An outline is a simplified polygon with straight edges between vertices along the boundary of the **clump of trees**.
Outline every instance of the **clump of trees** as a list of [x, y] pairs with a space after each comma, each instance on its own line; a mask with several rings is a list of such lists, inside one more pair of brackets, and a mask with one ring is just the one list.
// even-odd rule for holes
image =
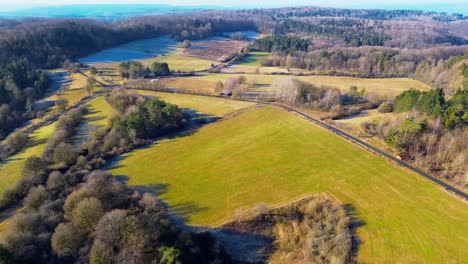
[[452, 129], [457, 126], [464, 126], [468, 125], [468, 89], [461, 89], [457, 90], [450, 100], [446, 101], [445, 99], [445, 95], [442, 89], [434, 89], [427, 91], [421, 91], [412, 89], [404, 92], [395, 98], [394, 105], [393, 107], [395, 112], [407, 112], [411, 110], [416, 110], [420, 112], [426, 113], [434, 117], [441, 116], [441, 121], [445, 128]]
[[118, 89], [112, 90], [112, 91], [105, 94], [105, 99], [108, 104], [116, 111], [120, 114], [125, 114], [126, 110], [131, 106], [139, 105], [143, 103], [146, 99], [144, 97], [136, 93], [123, 88], [122, 89]]
[[184, 126], [187, 122], [186, 117], [182, 110], [175, 105], [165, 102], [155, 98], [147, 101], [133, 109], [132, 109], [125, 115], [119, 118], [114, 121], [114, 128], [121, 133], [125, 133], [131, 136], [132, 139], [141, 138], [152, 138], [166, 133], [171, 132]]
[[0, 62], [0, 140], [4, 139], [7, 135], [22, 123], [26, 119], [35, 115], [35, 101], [46, 93], [50, 83], [50, 81], [45, 71], [39, 70], [25, 58], [10, 60], [9, 63]]
[[299, 106], [312, 108], [335, 112], [339, 112], [342, 104], [341, 95], [340, 91], [338, 89], [329, 87], [321, 87], [289, 77], [285, 77], [274, 81], [272, 85], [277, 100], [296, 106]]
[[[390, 119], [377, 120], [363, 123], [362, 127], [367, 133], [381, 138], [390, 146], [398, 151], [400, 157], [413, 163], [453, 182], [466, 188], [468, 183], [466, 179], [468, 148], [466, 139], [468, 120], [467, 108], [468, 104], [468, 93], [466, 89], [457, 90], [450, 99], [446, 100], [443, 92], [440, 88], [428, 91], [408, 90], [396, 97], [393, 103], [388, 101], [387, 105], [392, 105], [386, 111], [402, 112]], [[388, 107], [382, 105], [378, 110]]]
[[153, 73], [155, 77], [162, 76], [166, 76], [170, 75], [171, 72], [167, 63], [163, 62], [154, 62], [151, 66], [151, 70]]
[[149, 71], [149, 69], [144, 67], [144, 66], [141, 62], [135, 61], [127, 61], [119, 64], [119, 71], [122, 77], [127, 78], [142, 78], [148, 75]]
[[229, 257], [219, 245], [215, 246], [214, 238], [207, 234], [193, 234], [180, 228], [172, 221], [166, 208], [157, 198], [148, 194], [141, 194], [130, 189], [110, 174], [103, 171], [95, 171], [83, 176], [81, 182], [74, 184], [73, 175], [54, 172], [50, 174], [46, 184], [31, 188], [24, 202], [24, 209], [15, 215], [10, 226], [3, 236], [2, 245], [5, 252], [1, 257], [6, 256], [14, 262], [63, 262], [96, 263], [194, 263], [229, 262]]

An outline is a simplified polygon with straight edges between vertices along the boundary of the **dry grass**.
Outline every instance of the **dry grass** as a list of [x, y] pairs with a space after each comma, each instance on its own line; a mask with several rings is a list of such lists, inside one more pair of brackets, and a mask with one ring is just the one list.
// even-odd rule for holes
[[192, 46], [183, 50], [181, 55], [186, 56], [202, 59], [221, 62], [225, 60], [232, 52], [238, 52], [249, 45], [249, 42], [245, 41], [225, 40], [209, 40], [205, 41], [196, 41], [192, 42]]
[[[393, 97], [408, 89], [413, 88], [421, 90], [430, 90], [429, 86], [421, 82], [407, 78], [393, 78], [373, 79], [349, 77], [331, 76], [294, 76], [294, 78], [317, 85], [329, 86], [337, 88], [344, 92], [347, 92], [351, 86], [356, 86], [360, 89], [364, 88], [368, 94], [375, 94], [384, 97]], [[254, 79], [257, 84], [257, 86], [263, 90], [270, 90], [273, 81], [282, 78], [286, 78], [286, 76], [272, 75], [250, 75], [244, 75], [247, 79], [247, 81]], [[220, 80], [224, 82], [229, 78], [235, 78], [243, 75], [241, 74], [209, 74], [209, 75], [198, 77], [198, 79], [205, 81], [211, 81], [213, 90], [217, 81]], [[196, 80], [196, 78], [192, 78], [192, 82]]]
[[55, 123], [42, 127], [30, 136], [29, 141], [26, 146], [24, 150], [17, 154], [11, 157], [4, 161], [0, 162], [0, 194], [2, 194], [5, 189], [11, 186], [17, 182], [21, 178], [21, 174], [25, 161], [28, 157], [35, 156], [41, 156], [46, 146], [47, 139], [52, 136], [55, 130]]
[[[151, 67], [152, 62], [164, 62], [168, 63], [170, 70], [176, 72], [180, 71], [183, 72], [201, 71], [210, 69], [213, 64], [219, 64], [214, 60], [201, 58], [190, 56], [185, 54], [179, 50], [175, 52], [168, 55], [159, 57], [137, 60], [147, 67]], [[114, 70], [118, 74], [117, 72], [120, 62], [115, 62], [113, 63], [107, 63], [93, 64], [96, 68], [101, 69], [107, 69]]]

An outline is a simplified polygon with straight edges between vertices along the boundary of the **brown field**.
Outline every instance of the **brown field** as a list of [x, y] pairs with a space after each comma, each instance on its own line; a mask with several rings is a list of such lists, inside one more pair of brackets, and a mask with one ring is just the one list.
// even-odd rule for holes
[[243, 41], [225, 40], [227, 41], [215, 41], [211, 40], [209, 41], [197, 41], [189, 48], [185, 49], [181, 53], [182, 56], [194, 57], [207, 60], [212, 60], [221, 62], [226, 60], [230, 53], [241, 50], [249, 45], [249, 42]]

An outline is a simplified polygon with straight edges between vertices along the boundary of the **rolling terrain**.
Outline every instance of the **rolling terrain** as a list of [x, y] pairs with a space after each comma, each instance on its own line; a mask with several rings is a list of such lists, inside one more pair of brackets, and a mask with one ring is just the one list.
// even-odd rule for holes
[[438, 263], [448, 260], [454, 263], [460, 262], [467, 257], [464, 247], [467, 227], [464, 219], [468, 217], [465, 203], [414, 173], [399, 167], [291, 114], [273, 107], [266, 107], [248, 112], [228, 120], [208, 125], [190, 136], [161, 141], [154, 146], [129, 153], [112, 172], [125, 180], [129, 185], [146, 187], [166, 200], [176, 212], [183, 213], [192, 224], [216, 226], [261, 203], [274, 204], [283, 203], [314, 192], [328, 192], [351, 208], [352, 213], [364, 224], [356, 230], [361, 242], [359, 248], [359, 261], [377, 263], [413, 262]]

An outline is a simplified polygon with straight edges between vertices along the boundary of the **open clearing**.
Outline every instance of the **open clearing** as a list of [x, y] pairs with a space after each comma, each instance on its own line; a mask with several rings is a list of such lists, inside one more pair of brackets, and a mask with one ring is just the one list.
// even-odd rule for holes
[[172, 54], [155, 58], [147, 59], [140, 61], [149, 68], [154, 61], [160, 62], [164, 62], [168, 63], [170, 70], [176, 72], [180, 71], [183, 72], [202, 71], [207, 70], [211, 68], [214, 63], [214, 65], [219, 64], [212, 60], [203, 59], [194, 57], [189, 57], [180, 55], [177, 53], [172, 53]]
[[[216, 65], [220, 63], [214, 61], [200, 58], [185, 56], [181, 55], [180, 52], [175, 52], [168, 55], [138, 60], [142, 63], [147, 67], [151, 67], [151, 64], [156, 61], [160, 62], [164, 62], [168, 63], [170, 70], [174, 72], [183, 72], [202, 71], [207, 70], [211, 68], [212, 64]], [[120, 62], [114, 62], [110, 63], [103, 63], [95, 64], [95, 66], [100, 69], [107, 69], [118, 70]]]
[[224, 40], [202, 40], [198, 41], [193, 41], [191, 47], [184, 49], [181, 55], [186, 56], [198, 58], [207, 60], [211, 60], [221, 62], [225, 61], [231, 53], [236, 52], [240, 52], [241, 50], [249, 45], [249, 41]]
[[[421, 82], [407, 78], [388, 78], [374, 79], [350, 77], [332, 76], [291, 76], [293, 78], [318, 85], [329, 86], [337, 88], [343, 91], [349, 91], [350, 86], [356, 86], [360, 89], [365, 88], [367, 93], [374, 93], [381, 96], [393, 97], [408, 89], [412, 88], [420, 90], [430, 90], [429, 86]], [[202, 85], [206, 87], [206, 81], [211, 81], [211, 86], [207, 89], [214, 89], [216, 82], [220, 80], [224, 82], [229, 78], [236, 78], [240, 76], [245, 76], [248, 82], [255, 79], [257, 89], [258, 88], [265, 91], [269, 90], [273, 81], [282, 78], [287, 78], [290, 76], [273, 75], [259, 75], [225, 74], [208, 74], [208, 75], [197, 77], [191, 77], [188, 82], [192, 82], [191, 85], [197, 82], [197, 79], [205, 81]]]
[[218, 98], [202, 96], [190, 95], [185, 94], [165, 93], [151, 91], [139, 90], [138, 91], [139, 94], [147, 96], [152, 96], [157, 97], [163, 100], [177, 105], [181, 108], [186, 108], [194, 110], [201, 114], [205, 114], [218, 117], [222, 117], [227, 114], [241, 109], [255, 104], [253, 103], [233, 100], [225, 98]]
[[55, 123], [50, 124], [41, 128], [31, 135], [28, 144], [24, 150], [17, 154], [11, 157], [4, 161], [0, 162], [0, 195], [7, 188], [11, 186], [17, 182], [21, 177], [21, 172], [24, 165], [25, 161], [28, 157], [35, 156], [41, 156], [46, 146], [47, 139], [52, 136], [55, 130]]
[[250, 52], [248, 56], [247, 56], [237, 63], [238, 65], [251, 66], [260, 66], [260, 61], [263, 59], [267, 58], [272, 54], [268, 52]]
[[466, 263], [468, 256], [466, 249], [468, 233], [468, 205], [417, 174], [410, 172], [364, 150], [325, 130], [282, 110], [272, 107], [266, 107], [249, 111], [231, 119], [205, 126], [192, 135], [162, 141], [152, 146], [129, 153], [113, 171], [114, 175], [129, 176], [127, 184], [152, 189], [170, 204], [176, 212], [187, 216], [191, 224], [215, 226], [236, 216], [240, 209], [249, 209], [260, 203], [278, 204], [293, 200], [304, 195], [317, 192], [328, 192], [345, 204], [353, 207], [356, 217], [365, 223], [356, 230], [360, 240], [359, 261], [365, 263]]
[[110, 105], [106, 102], [104, 96], [99, 96], [98, 98], [94, 99], [87, 104], [88, 113], [84, 116], [84, 120], [78, 128], [75, 135], [72, 140], [77, 148], [83, 143], [87, 141], [91, 134], [91, 132], [99, 128], [100, 127], [104, 127], [110, 124], [109, 120], [114, 116], [114, 111]]

